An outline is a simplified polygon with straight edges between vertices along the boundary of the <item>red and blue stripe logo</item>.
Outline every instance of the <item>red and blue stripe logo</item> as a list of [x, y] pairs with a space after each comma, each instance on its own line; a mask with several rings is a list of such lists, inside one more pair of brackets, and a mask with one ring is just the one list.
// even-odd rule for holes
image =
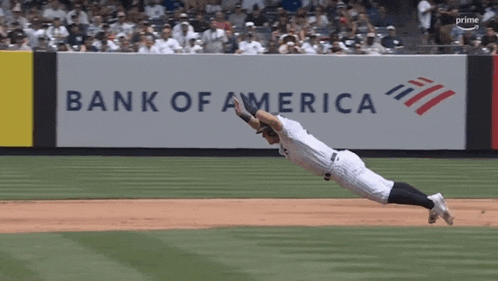
[[393, 96], [395, 100], [404, 101], [404, 105], [410, 108], [411, 107], [416, 106], [415, 112], [420, 116], [426, 113], [445, 100], [456, 93], [450, 89], [446, 89], [444, 85], [435, 83], [433, 80], [423, 77], [417, 77], [419, 78], [407, 81], [408, 85], [401, 84], [384, 93], [389, 96]]

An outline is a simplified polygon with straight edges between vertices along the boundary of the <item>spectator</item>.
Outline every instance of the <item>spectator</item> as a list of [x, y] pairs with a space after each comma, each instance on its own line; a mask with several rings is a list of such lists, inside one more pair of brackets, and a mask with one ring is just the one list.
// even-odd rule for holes
[[132, 46], [128, 37], [124, 34], [120, 34], [119, 36], [118, 34], [118, 44], [119, 52], [128, 53], [134, 52], [133, 46]]
[[325, 15], [323, 9], [321, 6], [317, 6], [315, 10], [315, 15], [313, 16], [308, 17], [308, 23], [313, 23], [313, 26], [320, 27], [326, 27], [329, 25], [329, 21], [326, 14]]
[[481, 23], [487, 23], [493, 20], [498, 14], [498, 3], [493, 2], [492, 4], [490, 1], [484, 1], [486, 2], [484, 5], [484, 12], [482, 15]]
[[479, 44], [478, 43], [477, 37], [474, 30], [470, 31], [466, 31], [463, 35], [460, 36], [459, 40], [459, 44], [461, 47], [461, 51], [458, 53], [465, 54], [475, 54], [479, 53], [477, 48]]
[[0, 35], [4, 36], [5, 37], [6, 37], [9, 29], [7, 26], [5, 21], [2, 21], [0, 18]]
[[55, 48], [50, 45], [49, 44], [50, 38], [45, 34], [40, 34], [37, 40], [38, 41], [38, 45], [32, 49], [34, 50], [32, 51], [39, 52], [55, 52], [56, 50]]
[[[453, 43], [454, 39], [451, 33], [452, 28], [454, 27], [456, 22], [456, 18], [458, 15], [458, 4], [452, 0], [446, 0], [446, 3], [440, 6], [437, 10], [437, 12], [440, 17], [440, 26], [437, 31], [436, 43], [443, 45], [448, 45]], [[439, 50], [445, 53], [449, 53], [451, 48], [446, 47]]]
[[[224, 12], [225, 11], [229, 11], [233, 10], [236, 5], [240, 3], [240, 0], [221, 0], [221, 4], [220, 4]], [[219, 26], [218, 28], [220, 28]]]
[[51, 0], [49, 4], [49, 7], [44, 10], [43, 13], [43, 19], [51, 21], [56, 17], [63, 19], [66, 17], [66, 11], [63, 10], [59, 1], [60, 0]]
[[68, 31], [70, 35], [72, 31], [72, 26], [77, 25], [79, 26], [81, 31], [83, 31], [86, 35], [86, 26], [81, 23], [80, 22], [80, 18], [75, 15], [72, 16], [73, 22], [73, 23], [69, 25], [66, 26], [66, 28]]
[[13, 22], [10, 29], [7, 33], [7, 36], [12, 44], [13, 44], [12, 42], [17, 39], [16, 36], [19, 37], [25, 37], [27, 36], [19, 22]]
[[235, 34], [229, 30], [227, 30], [226, 33], [228, 41], [227, 42], [225, 45], [225, 53], [232, 54], [233, 54], [237, 51], [239, 47], [240, 39], [237, 32], [237, 34]]
[[488, 51], [491, 51], [493, 49], [493, 45], [498, 43], [498, 39], [497, 34], [493, 27], [492, 26], [488, 26], [486, 29], [486, 33], [481, 39], [481, 47], [484, 48], [488, 49]]
[[0, 9], [2, 9], [5, 17], [6, 15], [7, 17], [7, 14], [10, 10], [11, 12], [11, 1], [7, 1], [3, 0], [4, 1], [0, 1]]
[[284, 34], [285, 34], [291, 29], [291, 25], [289, 21], [287, 16], [280, 16], [282, 17], [278, 17], [277, 21], [273, 24], [274, 28], [273, 32], [274, 31], [277, 31], [277, 33]]
[[[134, 5], [130, 7], [130, 8], [127, 12], [127, 20], [132, 24], [133, 24], [135, 28], [146, 16], [142, 13], [140, 12], [139, 7], [138, 5]], [[159, 23], [164, 24], [167, 18], [168, 17], [165, 15], [163, 20], [160, 20]]]
[[221, 6], [217, 0], [208, 0], [204, 11], [208, 14], [213, 14], [213, 16], [216, 12], [220, 12], [222, 11], [222, 7]]
[[246, 17], [246, 22], [253, 22], [256, 27], [268, 26], [269, 25], [267, 17], [265, 15], [259, 7], [257, 4], [253, 9], [252, 13], [248, 14], [247, 19]]
[[288, 18], [289, 16], [287, 11], [282, 7], [278, 7], [276, 13], [276, 21], [279, 21], [281, 17], [282, 18]]
[[302, 8], [300, 8], [292, 18], [291, 20], [290, 27], [287, 28], [287, 32], [290, 32], [291, 29], [295, 31], [298, 36], [299, 40], [305, 40], [307, 32], [310, 27], [310, 23], [308, 23], [308, 19], [306, 9]]
[[185, 48], [188, 44], [189, 37], [192, 37], [192, 34], [195, 32], [189, 31], [189, 24], [188, 22], [184, 22], [182, 23], [181, 24], [181, 32], [176, 34], [173, 34], [173, 38], [178, 41], [179, 45], [183, 48]]
[[279, 54], [279, 52], [278, 43], [276, 41], [272, 40], [271, 39], [268, 43], [268, 47], [266, 53], [267, 54]]
[[[67, 24], [70, 25], [74, 23], [75, 19], [78, 19], [78, 22], [84, 25], [88, 25], [89, 23], [87, 13], [82, 10], [82, 4], [80, 3], [75, 3], [74, 5], [74, 9], [68, 13], [67, 12], [66, 18]], [[72, 16], [74, 15], [75, 17]]]
[[8, 39], [9, 41], [8, 37], [4, 36], [5, 35], [0, 34], [0, 50], [8, 50], [9, 48], [9, 44]]
[[43, 19], [48, 20], [52, 21], [55, 17], [62, 18], [60, 19], [66, 18], [66, 11], [63, 10], [59, 1], [60, 0], [51, 0], [49, 5], [48, 6], [43, 12]]
[[376, 2], [372, 2], [366, 7], [366, 11], [369, 18], [371, 22], [374, 26], [383, 26], [381, 23], [380, 17], [379, 4]]
[[12, 21], [11, 19], [10, 23], [16, 22], [20, 25], [22, 29], [24, 29], [28, 28], [28, 20], [22, 15], [21, 4], [19, 3], [17, 3], [12, 10]]
[[168, 23], [163, 26], [162, 34], [162, 38], [158, 40], [157, 39], [156, 45], [157, 48], [160, 54], [171, 54], [180, 53], [182, 49], [177, 40], [171, 37], [171, 27]]
[[339, 37], [339, 39], [341, 39], [347, 35], [349, 27], [348, 26], [346, 18], [340, 18], [335, 29], [335, 34], [336, 32]]
[[288, 43], [282, 44], [280, 45], [279, 50], [278, 48], [280, 54], [299, 54], [303, 53], [302, 49], [295, 43], [291, 41], [286, 42]]
[[49, 27], [47, 31], [47, 35], [49, 36], [52, 44], [56, 45], [61, 42], [65, 42], [66, 38], [70, 35], [65, 26], [62, 25], [60, 18], [56, 17], [53, 20], [53, 25]]
[[87, 35], [90, 36], [95, 37], [99, 32], [103, 31], [103, 28], [102, 17], [98, 15], [96, 16], [94, 16], [93, 19], [92, 23], [88, 26], [87, 31]]
[[298, 36], [293, 28], [291, 28], [288, 33], [285, 34], [280, 37], [279, 40], [282, 44], [285, 44], [290, 41], [291, 42], [292, 42], [296, 45], [300, 40], [299, 36]]
[[232, 25], [235, 29], [236, 28], [240, 29], [244, 27], [247, 16], [247, 14], [242, 10], [242, 6], [239, 4], [238, 3], [235, 7], [235, 9], [234, 13], [230, 14], [228, 20]]
[[348, 26], [353, 23], [348, 12], [347, 7], [342, 1], [338, 1], [340, 2], [337, 2], [335, 14], [335, 20], [338, 21], [343, 20], [346, 26]]
[[96, 16], [101, 16], [103, 13], [103, 7], [98, 3], [100, 2], [91, 2], [88, 10], [86, 10], [89, 20], [94, 18]]
[[239, 54], [255, 55], [262, 54], [264, 53], [264, 49], [260, 43], [254, 40], [254, 35], [251, 31], [251, 33], [249, 33], [245, 36], [245, 40], [239, 43], [239, 47], [236, 53]]
[[381, 55], [387, 52], [386, 51], [385, 49], [380, 43], [376, 42], [374, 33], [368, 33], [364, 41], [363, 49], [367, 55]]
[[161, 1], [159, 0], [149, 0], [148, 4], [145, 8], [145, 13], [149, 21], [158, 20], [164, 19], [165, 15], [166, 9], [165, 7], [161, 5]]
[[[233, 33], [233, 29], [231, 24], [229, 21], [225, 20], [225, 14], [222, 12], [216, 12], [215, 23], [217, 28], [220, 29], [227, 30], [231, 30]], [[210, 22], [210, 27], [211, 25], [211, 23], [212, 19]]]
[[67, 44], [73, 48], [74, 49], [79, 48], [84, 43], [85, 35], [81, 29], [82, 28], [78, 25], [74, 24], [71, 27], [71, 32], [69, 36], [67, 38]]
[[42, 25], [41, 21], [40, 19], [36, 17], [37, 18], [33, 18], [32, 23], [30, 28], [24, 30], [24, 31], [28, 37], [29, 41], [29, 45], [32, 49], [33, 48], [38, 46], [38, 39], [40, 35], [44, 35], [46, 32]]
[[109, 26], [112, 33], [117, 35], [118, 34], [123, 33], [130, 37], [133, 32], [134, 26], [126, 21], [126, 16], [125, 12], [120, 11], [119, 13], [118, 11], [118, 21]]
[[[332, 50], [333, 48], [338, 46], [345, 53], [348, 49], [344, 43], [341, 40], [338, 33], [334, 32], [332, 32], [329, 36], [329, 42], [325, 43], [324, 46], [324, 53], [330, 54], [331, 53], [336, 53], [339, 51], [335, 50]], [[354, 48], [354, 46], [351, 47]]]
[[109, 37], [109, 33], [105, 31], [98, 33], [93, 43], [93, 45], [97, 50], [99, 52], [115, 52], [119, 50], [119, 48]]
[[26, 34], [23, 32], [19, 32], [19, 30], [12, 30], [13, 34], [11, 38], [11, 46], [10, 50], [29, 51], [33, 50], [30, 48], [28, 44], [28, 40]]
[[183, 53], [188, 54], [196, 54], [203, 53], [203, 48], [198, 43], [198, 37], [199, 37], [197, 33], [191, 33], [188, 39], [188, 43], [187, 46], [183, 49]]
[[[176, 25], [186, 20], [188, 20], [188, 18], [187, 14], [183, 12], [183, 8], [181, 7], [179, 8], [174, 10], [174, 12], [173, 17], [169, 17], [168, 20], [168, 24], [169, 24], [174, 27]], [[181, 18], [183, 17], [184, 19]]]
[[260, 38], [259, 38], [257, 30], [253, 22], [246, 22], [245, 25], [245, 27], [243, 31], [243, 35], [248, 34], [246, 33], [252, 32], [254, 36], [253, 40], [260, 42], [261, 42]]
[[217, 27], [217, 21], [213, 19], [210, 24], [210, 29], [206, 30], [202, 35], [202, 39], [201, 39], [205, 53], [224, 53], [225, 49], [225, 45], [228, 41], [225, 30], [221, 29]]
[[261, 10], [265, 9], [266, 5], [265, 6], [266, 1], [264, 0], [245, 0], [243, 1], [242, 2], [242, 9], [247, 12], [246, 13], [250, 14], [254, 12], [255, 9]]
[[188, 27], [188, 32], [193, 33], [194, 31], [194, 29], [192, 25], [191, 26], [188, 20], [188, 15], [185, 13], [181, 13], [179, 19], [180, 21], [175, 24], [172, 30], [172, 37], [175, 38], [180, 37], [183, 29], [182, 25], [185, 25], [185, 23]]
[[362, 44], [360, 43], [356, 43], [351, 50], [351, 54], [358, 55], [362, 55], [367, 54], [366, 50], [364, 49]]
[[361, 44], [361, 40], [355, 33], [354, 35], [354, 31], [350, 28], [347, 33], [342, 39], [342, 41], [347, 48], [354, 51], [356, 44]]
[[346, 11], [351, 22], [359, 20], [358, 19], [359, 15], [360, 11], [359, 11], [349, 2], [347, 6], [346, 7]]
[[82, 52], [98, 52], [98, 50], [94, 45], [93, 47], [94, 42], [94, 38], [91, 36], [87, 36], [84, 40], [84, 42], [79, 51]]
[[430, 33], [434, 34], [433, 29], [433, 25], [432, 12], [435, 11], [436, 7], [435, 5], [431, 5], [432, 0], [421, 0], [417, 6], [419, 26], [421, 31], [421, 41], [423, 45], [427, 45], [429, 43]]
[[391, 25], [395, 25], [395, 22], [391, 15], [390, 15], [385, 7], [386, 6], [379, 6], [379, 14], [377, 19], [374, 25], [380, 27], [386, 27]]
[[71, 50], [68, 45], [62, 42], [61, 42], [56, 45], [57, 48], [56, 49], [57, 52], [67, 52]]
[[312, 33], [314, 34], [310, 34], [305, 42], [303, 42], [302, 47], [301, 45], [304, 54], [313, 55], [319, 54], [323, 54], [324, 50], [322, 44], [320, 44], [320, 39], [319, 34], [318, 34]]
[[332, 45], [328, 52], [328, 53], [336, 55], [342, 55], [346, 54], [346, 51], [341, 45], [342, 42], [337, 40], [332, 42]]
[[387, 27], [388, 35], [385, 36], [381, 38], [381, 45], [385, 48], [392, 50], [392, 51], [397, 50], [404, 47], [404, 45], [401, 38], [396, 34], [396, 30], [394, 26], [389, 26]]
[[363, 37], [369, 33], [374, 32], [375, 32], [375, 28], [374, 27], [370, 22], [366, 13], [365, 12], [361, 12], [357, 21], [353, 23], [353, 29], [355, 33], [355, 34], [359, 34], [362, 38]]
[[[150, 35], [152, 35], [156, 37], [156, 38], [160, 36], [155, 36], [155, 33], [149, 21], [145, 20], [140, 23], [139, 27], [135, 30], [131, 37], [131, 44], [133, 45], [145, 40], [145, 36]], [[169, 24], [165, 24], [165, 25], [170, 26]]]
[[209, 29], [209, 24], [205, 19], [205, 15], [203, 11], [201, 10], [199, 10], [196, 14], [195, 18], [196, 19], [192, 20], [191, 25], [193, 26], [194, 32], [201, 34], [206, 30]]
[[138, 52], [138, 53], [143, 54], [161, 54], [161, 53], [158, 48], [154, 45], [154, 40], [153, 36], [149, 36], [151, 35], [147, 36], [146, 37], [145, 45], [141, 47], [140, 48]]

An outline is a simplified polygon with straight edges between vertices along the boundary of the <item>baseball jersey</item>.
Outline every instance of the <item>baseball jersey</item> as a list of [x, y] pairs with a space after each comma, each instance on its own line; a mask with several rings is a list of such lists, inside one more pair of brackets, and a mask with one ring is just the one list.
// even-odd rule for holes
[[278, 115], [277, 118], [283, 123], [283, 130], [277, 133], [280, 138], [280, 146], [279, 153], [295, 164], [302, 167], [314, 175], [321, 176], [330, 171], [330, 168], [332, 164], [331, 157], [333, 153], [338, 151], [331, 148], [306, 131], [299, 122], [285, 118], [285, 117]]

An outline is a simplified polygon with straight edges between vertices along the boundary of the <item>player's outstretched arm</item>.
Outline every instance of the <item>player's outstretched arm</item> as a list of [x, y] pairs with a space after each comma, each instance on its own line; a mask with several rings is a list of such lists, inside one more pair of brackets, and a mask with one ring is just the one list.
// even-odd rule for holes
[[256, 113], [256, 118], [260, 121], [269, 125], [273, 128], [274, 131], [278, 131], [279, 132], [283, 130], [283, 125], [281, 121], [274, 115], [263, 110], [258, 110]]
[[275, 131], [280, 131], [283, 129], [283, 125], [281, 121], [275, 116], [263, 110], [259, 109], [253, 104], [252, 104], [250, 100], [241, 93], [241, 96], [245, 109], [260, 121], [267, 124], [272, 127]]
[[238, 101], [236, 97], [233, 97], [232, 101], [233, 101], [235, 108], [235, 112], [237, 116], [238, 116], [251, 126], [252, 128], [256, 130], [259, 129], [260, 125], [259, 119], [255, 117], [254, 117], [247, 113], [243, 111], [239, 101]]

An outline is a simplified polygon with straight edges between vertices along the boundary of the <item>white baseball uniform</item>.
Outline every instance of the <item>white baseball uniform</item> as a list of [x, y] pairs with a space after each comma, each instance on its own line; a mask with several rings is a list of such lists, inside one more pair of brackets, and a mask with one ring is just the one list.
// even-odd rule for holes
[[280, 139], [280, 146], [279, 153], [295, 164], [302, 167], [315, 175], [327, 178], [331, 178], [341, 186], [349, 190], [358, 195], [383, 204], [387, 204], [388, 197], [395, 182], [386, 179], [367, 168], [362, 160], [354, 153], [348, 150], [337, 151], [331, 148], [307, 132], [299, 122], [278, 115], [277, 118], [283, 123], [283, 130], [277, 133]]

